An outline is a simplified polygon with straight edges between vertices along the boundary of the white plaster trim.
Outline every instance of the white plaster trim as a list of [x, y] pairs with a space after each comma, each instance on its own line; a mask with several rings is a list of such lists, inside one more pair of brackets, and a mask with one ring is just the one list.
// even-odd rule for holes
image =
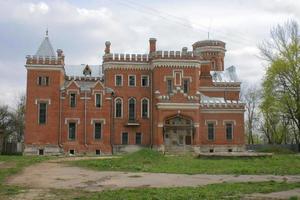
[[236, 120], [223, 120], [223, 126], [227, 123], [233, 123], [235, 127], [236, 125]]
[[216, 114], [221, 113], [240, 113], [242, 114], [246, 111], [243, 109], [201, 109], [200, 112], [203, 113], [212, 113]]
[[[124, 74], [115, 74], [114, 79], [114, 83], [115, 87], [119, 87], [123, 86], [123, 80], [124, 82], [123, 75]], [[117, 83], [116, 79], [117, 81], [116, 77], [119, 76], [121, 76], [121, 85], [116, 85], [116, 81]]]
[[177, 109], [175, 110], [182, 109], [199, 109], [200, 105], [199, 103], [157, 103], [156, 105], [158, 109]]
[[207, 126], [208, 123], [215, 123], [213, 124], [218, 125], [218, 120], [205, 120], [205, 125]]
[[96, 122], [100, 122], [104, 124], [105, 126], [106, 122], [105, 118], [92, 118], [91, 121], [91, 125], [92, 125]]
[[81, 100], [86, 100], [84, 99], [89, 100], [92, 98], [90, 97], [80, 97]]
[[194, 123], [194, 127], [197, 128], [201, 125], [198, 123]]
[[103, 63], [103, 70], [112, 69], [124, 69], [133, 70], [131, 69], [140, 70], [147, 70], [151, 69], [151, 65], [147, 63], [141, 62], [112, 62], [108, 61], [108, 62]]
[[[137, 86], [136, 81], [137, 83], [136, 76], [135, 74], [129, 74], [128, 77], [128, 87], [136, 87]], [[133, 76], [134, 78], [134, 86], [130, 85], [130, 77]]]
[[163, 123], [161, 122], [159, 122], [157, 126], [157, 127], [162, 128], [163, 127]]
[[78, 124], [80, 124], [80, 118], [65, 118], [65, 124], [68, 124], [68, 121], [77, 121]]
[[49, 104], [50, 106], [51, 104], [51, 99], [35, 99], [35, 104], [38, 104], [40, 102], [45, 102]]
[[67, 95], [69, 95], [71, 93], [76, 93], [78, 96], [80, 94], [79, 89], [67, 89]]
[[104, 87], [103, 83], [99, 80], [98, 80], [94, 83], [93, 88], [95, 88], [95, 86], [99, 83], [102, 88], [104, 88]]
[[236, 91], [240, 92], [240, 87], [220, 87], [217, 86], [213, 87], [199, 87], [199, 91], [218, 91], [222, 92], [227, 91]]

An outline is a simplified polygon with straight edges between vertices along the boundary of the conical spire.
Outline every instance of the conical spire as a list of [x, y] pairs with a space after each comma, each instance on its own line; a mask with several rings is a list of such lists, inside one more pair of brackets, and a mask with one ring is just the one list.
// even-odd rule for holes
[[46, 35], [38, 50], [35, 55], [38, 56], [51, 56], [49, 57], [53, 56], [56, 56], [55, 51], [54, 51], [49, 39], [48, 34], [48, 28], [46, 31]]

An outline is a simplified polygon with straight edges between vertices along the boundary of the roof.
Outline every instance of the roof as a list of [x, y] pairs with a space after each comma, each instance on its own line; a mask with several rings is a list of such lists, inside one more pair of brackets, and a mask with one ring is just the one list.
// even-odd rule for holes
[[47, 56], [51, 57], [55, 57], [56, 56], [55, 51], [54, 51], [48, 36], [47, 34], [40, 46], [35, 55], [38, 56], [47, 57]]
[[237, 76], [235, 67], [233, 66], [226, 68], [225, 71], [211, 71], [211, 74], [213, 82], [239, 82], [239, 80]]
[[[81, 77], [84, 76], [83, 72], [86, 67], [86, 64], [83, 64], [79, 65], [65, 65], [65, 71], [67, 76], [77, 76]], [[102, 66], [100, 65], [88, 65], [91, 71], [91, 77], [101, 77], [102, 75]]]

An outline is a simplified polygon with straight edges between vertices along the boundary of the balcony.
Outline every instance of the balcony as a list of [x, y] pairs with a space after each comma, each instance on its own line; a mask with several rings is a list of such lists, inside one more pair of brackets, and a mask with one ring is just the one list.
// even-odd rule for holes
[[140, 126], [140, 124], [135, 118], [131, 119], [129, 117], [128, 123], [127, 121], [126, 126]]

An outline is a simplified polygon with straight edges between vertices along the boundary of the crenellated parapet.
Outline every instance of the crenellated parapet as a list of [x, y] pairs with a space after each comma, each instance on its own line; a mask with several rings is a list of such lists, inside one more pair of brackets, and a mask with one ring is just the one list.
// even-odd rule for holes
[[26, 64], [29, 65], [64, 65], [64, 59], [62, 57], [50, 56], [45, 56], [27, 55], [26, 58]]
[[103, 61], [106, 62], [111, 62], [109, 61], [118, 62], [148, 62], [149, 60], [149, 55], [147, 54], [132, 54], [114, 53], [108, 53], [103, 56]]

